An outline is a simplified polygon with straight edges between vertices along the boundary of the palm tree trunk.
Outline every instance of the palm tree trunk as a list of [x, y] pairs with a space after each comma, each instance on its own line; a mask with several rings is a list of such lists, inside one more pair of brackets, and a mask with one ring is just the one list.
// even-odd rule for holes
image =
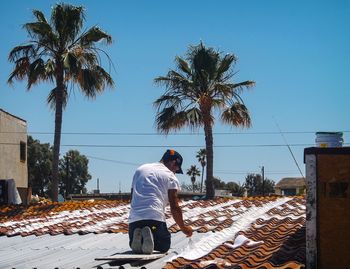
[[203, 189], [203, 185], [204, 171], [204, 165], [202, 165], [202, 175], [201, 180], [200, 191], [202, 194]]
[[206, 198], [209, 199], [213, 199], [215, 194], [214, 192], [213, 179], [213, 142], [212, 127], [210, 123], [208, 124], [204, 124], [205, 139], [206, 145], [207, 160], [206, 173]]
[[54, 137], [53, 156], [52, 179], [52, 201], [57, 202], [58, 200], [58, 192], [59, 172], [58, 168], [59, 164], [60, 148], [61, 138], [61, 134], [63, 107], [63, 93], [64, 89], [63, 74], [63, 65], [58, 63], [57, 66], [56, 89], [55, 93], [56, 95], [55, 119], [55, 132]]

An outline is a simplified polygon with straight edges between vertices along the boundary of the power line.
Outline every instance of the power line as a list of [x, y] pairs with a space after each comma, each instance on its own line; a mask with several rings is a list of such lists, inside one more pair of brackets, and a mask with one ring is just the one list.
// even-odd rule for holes
[[[258, 171], [254, 171], [238, 172], [225, 172], [215, 171], [217, 170], [213, 171], [218, 174], [237, 175], [254, 174], [260, 174], [260, 172]], [[284, 174], [288, 175], [293, 174], [299, 174], [299, 172], [278, 172], [280, 173], [274, 172], [265, 172], [265, 174], [272, 175], [277, 175]]]
[[128, 165], [135, 166], [139, 166], [142, 165], [138, 163], [134, 163], [128, 162], [120, 161], [108, 159], [97, 157], [86, 155], [85, 156], [91, 159], [94, 159], [104, 161], [111, 162], [115, 163]]
[[[157, 133], [134, 132], [61, 132], [61, 135], [94, 135], [98, 136], [102, 135], [111, 136], [162, 136], [165, 134]], [[214, 132], [213, 135], [273, 135], [282, 134], [279, 132], [273, 132], [268, 131], [264, 132], [248, 132], [244, 133], [236, 132]], [[0, 133], [10, 133], [8, 134], [17, 133], [24, 134], [49, 135], [53, 135], [55, 132], [42, 132], [30, 131], [26, 132], [10, 131], [0, 131]], [[188, 133], [170, 133], [166, 135], [181, 136], [205, 135], [203, 132], [197, 132], [193, 133], [192, 132]], [[284, 131], [283, 134], [314, 134], [318, 131]], [[350, 131], [338, 131], [345, 133], [350, 133]]]
[[[203, 148], [206, 146], [200, 145], [128, 145], [100, 144], [62, 144], [61, 147], [76, 147], [99, 148]], [[240, 145], [215, 145], [212, 147], [217, 148], [244, 148], [267, 147], [286, 147], [290, 146], [295, 147], [305, 147], [316, 146], [313, 144], [291, 144], [287, 145], [283, 144], [242, 144]], [[18, 146], [21, 144], [17, 143], [4, 143], [0, 142], [0, 145], [13, 145]], [[348, 145], [350, 143], [344, 143], [344, 145]]]
[[[62, 147], [90, 147], [95, 148], [93, 147], [100, 148], [165, 148], [163, 147], [170, 148], [202, 148], [206, 146], [200, 145], [114, 145], [108, 144], [110, 145], [86, 144], [68, 144], [66, 145], [62, 145]], [[286, 147], [286, 145], [280, 144], [256, 144], [254, 145], [215, 145], [212, 147], [217, 148], [239, 148], [258, 147]], [[289, 146], [302, 146], [304, 147], [314, 145], [312, 144], [295, 144]]]
[[[111, 162], [115, 163], [120, 164], [135, 166], [139, 166], [142, 164], [138, 163], [134, 163], [121, 161], [92, 156], [88, 155], [84, 155], [90, 159], [100, 160], [102, 161]], [[217, 174], [228, 174], [237, 175], [256, 174], [260, 172], [258, 171], [240, 171], [220, 170], [221, 169], [213, 171]], [[292, 171], [265, 171], [265, 174], [274, 175], [281, 174], [285, 174], [289, 175], [291, 174], [295, 174], [298, 172]]]

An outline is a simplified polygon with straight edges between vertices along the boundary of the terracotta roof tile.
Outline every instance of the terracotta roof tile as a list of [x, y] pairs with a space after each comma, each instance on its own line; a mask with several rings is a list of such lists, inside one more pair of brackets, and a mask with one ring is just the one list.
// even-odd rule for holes
[[[235, 238], [216, 248], [206, 255], [194, 260], [185, 259], [181, 257], [167, 263], [164, 268], [168, 269], [177, 268], [210, 268], [229, 268], [259, 268], [304, 268], [305, 258], [305, 212], [303, 208], [305, 200], [301, 198], [295, 198], [291, 201], [269, 210], [266, 215], [274, 216], [268, 219], [258, 218], [247, 230], [237, 233], [236, 238], [240, 235], [244, 235], [247, 239], [257, 242], [253, 244], [247, 242], [237, 247], [234, 247]], [[266, 201], [262, 200], [247, 200], [243, 201], [242, 205], [249, 209], [253, 205], [257, 207], [263, 206]], [[229, 209], [229, 207], [224, 208]]]
[[[204, 247], [203, 253], [200, 257], [191, 256], [191, 249], [180, 252], [178, 256], [164, 265], [165, 269], [204, 268], [208, 269], [227, 268], [271, 268], [275, 269], [288, 268], [304, 268], [305, 260], [305, 199], [301, 197], [285, 198], [281, 200], [276, 197], [255, 197], [241, 200], [233, 200], [224, 198], [208, 201], [182, 201], [181, 206], [184, 213], [185, 223], [191, 225], [196, 233], [208, 233], [203, 242], [196, 242]], [[62, 234], [66, 235], [96, 233], [128, 233], [127, 218], [130, 204], [126, 202], [108, 201], [75, 201], [76, 202], [40, 204], [27, 207], [21, 206], [0, 206], [0, 236], [28, 236], [32, 235], [41, 236], [45, 234], [56, 235]], [[169, 209], [167, 213], [169, 229], [173, 234], [181, 231], [171, 217]]]

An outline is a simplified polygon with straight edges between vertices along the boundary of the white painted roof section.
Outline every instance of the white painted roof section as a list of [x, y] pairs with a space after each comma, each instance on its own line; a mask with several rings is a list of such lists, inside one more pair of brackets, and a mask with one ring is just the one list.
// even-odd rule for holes
[[49, 236], [51, 235], [20, 237], [21, 236], [11, 237], [2, 237], [0, 241], [0, 268], [13, 268], [20, 269], [35, 268], [39, 269], [43, 268], [92, 268], [101, 263], [94, 260], [95, 257], [101, 256], [112, 255], [118, 252], [129, 249], [127, 234], [106, 234], [68, 235], [70, 236], [63, 235]]
[[[35, 268], [39, 269], [56, 268], [79, 268], [83, 269], [90, 268], [96, 268], [99, 264], [104, 268], [119, 268], [119, 266], [110, 266], [103, 262], [93, 260], [98, 257], [109, 256], [118, 253], [122, 253], [130, 250], [128, 243], [128, 234], [118, 233], [102, 233], [98, 234], [90, 233], [85, 235], [74, 234], [72, 235], [64, 235], [62, 234], [54, 236], [48, 235], [23, 237], [19, 236], [8, 237], [4, 236], [0, 236], [0, 268], [13, 268], [20, 269]], [[194, 232], [192, 238], [187, 238], [182, 232], [172, 233], [172, 244], [167, 256], [152, 262], [144, 266], [148, 269], [161, 269], [166, 263], [180, 256], [190, 259], [194, 259], [199, 258], [207, 254], [216, 247], [228, 241], [236, 239], [229, 247], [235, 248], [246, 242], [246, 238], [236, 236], [239, 231], [243, 231], [249, 228], [258, 218], [265, 219], [276, 218], [276, 216], [266, 213], [271, 209], [280, 208], [283, 204], [285, 208], [293, 208], [293, 206], [286, 204], [292, 198], [279, 198], [279, 199], [269, 202], [261, 206], [253, 206], [246, 208], [242, 203], [236, 210], [232, 217], [233, 223], [231, 226], [220, 231], [203, 233]], [[185, 219], [196, 220], [201, 216], [206, 218], [206, 213], [214, 210], [220, 213], [219, 215], [225, 214], [223, 207], [237, 203], [240, 200], [229, 200], [218, 205], [190, 209], [186, 207], [184, 213]], [[126, 207], [120, 209], [121, 214], [119, 221], [125, 218]], [[293, 210], [292, 212], [278, 218], [293, 218]], [[168, 228], [174, 223], [173, 219], [167, 219]], [[182, 205], [190, 204], [192, 202], [183, 202]], [[133, 268], [129, 265], [123, 265], [126, 268]], [[261, 242], [256, 242], [252, 241], [251, 244], [258, 244]], [[63, 212], [60, 217], [67, 216]], [[297, 208], [302, 211], [304, 208]]]
[[[128, 243], [129, 239], [127, 234], [113, 234], [103, 233], [105, 234], [69, 235], [61, 235], [51, 236], [51, 235], [20, 237], [22, 236], [8, 237], [0, 237], [0, 268], [11, 268], [22, 269], [35, 268], [39, 269], [56, 268], [62, 269], [65, 268], [79, 268], [83, 269], [90, 268], [96, 268], [99, 264], [104, 268], [118, 268], [119, 266], [110, 266], [102, 261], [93, 260], [98, 257], [111, 256], [117, 253], [122, 253], [130, 250]], [[165, 264], [168, 259], [175, 256], [185, 248], [189, 241], [182, 233], [172, 234], [172, 247], [166, 257], [153, 262], [145, 267], [150, 268], [159, 269]], [[196, 233], [193, 237], [199, 240], [207, 234], [200, 233]], [[131, 268], [131, 265], [124, 265], [125, 268]]]
[[252, 206], [239, 216], [234, 216], [232, 219], [234, 220], [234, 224], [230, 227], [218, 232], [211, 233], [201, 240], [197, 242], [191, 239], [191, 242], [183, 251], [178, 254], [179, 257], [183, 257], [192, 260], [197, 259], [207, 254], [213, 249], [227, 241], [235, 238], [236, 234], [240, 231], [248, 229], [255, 220], [262, 217], [269, 218], [272, 217], [265, 214], [271, 209], [279, 206], [291, 200], [291, 198], [284, 198], [274, 201], [270, 202], [261, 207]]

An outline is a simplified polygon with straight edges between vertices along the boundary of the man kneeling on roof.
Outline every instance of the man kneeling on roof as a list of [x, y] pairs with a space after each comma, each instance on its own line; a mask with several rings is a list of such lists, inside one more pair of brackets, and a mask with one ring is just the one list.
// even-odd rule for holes
[[180, 188], [178, 179], [176, 178], [175, 173], [183, 173], [181, 167], [183, 160], [182, 156], [174, 150], [167, 150], [159, 162], [141, 165], [136, 171], [133, 177], [131, 192], [131, 206], [129, 218], [129, 245], [134, 253], [152, 254], [154, 250], [164, 253], [169, 250], [171, 242], [171, 236], [166, 225], [165, 208], [169, 202], [172, 215], [175, 221], [178, 225], [183, 233], [188, 236], [192, 236], [192, 227], [184, 224], [182, 211], [178, 203], [177, 193]]

